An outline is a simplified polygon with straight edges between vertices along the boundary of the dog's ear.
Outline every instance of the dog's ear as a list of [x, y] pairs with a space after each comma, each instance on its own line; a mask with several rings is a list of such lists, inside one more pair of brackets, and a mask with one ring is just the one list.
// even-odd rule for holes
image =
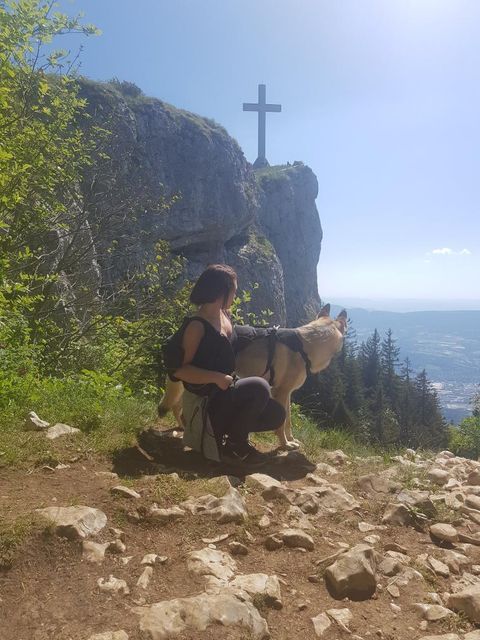
[[347, 313], [345, 309], [343, 309], [340, 313], [335, 320], [337, 324], [338, 327], [343, 335], [345, 334], [347, 328], [348, 320]]
[[323, 317], [328, 317], [330, 313], [330, 305], [329, 303], [324, 306], [321, 309], [317, 316], [317, 319]]

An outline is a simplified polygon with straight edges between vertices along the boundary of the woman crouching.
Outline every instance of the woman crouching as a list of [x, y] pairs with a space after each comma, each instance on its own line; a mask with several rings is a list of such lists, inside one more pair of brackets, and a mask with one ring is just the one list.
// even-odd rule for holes
[[235, 338], [235, 328], [230, 320], [229, 311], [237, 291], [237, 277], [235, 271], [227, 265], [211, 265], [201, 274], [192, 290], [190, 300], [198, 309], [196, 315], [186, 319], [182, 328], [183, 364], [174, 372], [173, 377], [183, 382], [185, 389], [183, 404], [185, 425], [184, 444], [202, 452], [206, 457], [221, 460], [242, 461], [253, 463], [261, 461], [262, 456], [249, 442], [249, 433], [276, 430], [284, 423], [286, 415], [284, 408], [270, 396], [270, 385], [262, 377], [250, 377], [239, 379], [234, 378], [235, 360], [233, 345]]

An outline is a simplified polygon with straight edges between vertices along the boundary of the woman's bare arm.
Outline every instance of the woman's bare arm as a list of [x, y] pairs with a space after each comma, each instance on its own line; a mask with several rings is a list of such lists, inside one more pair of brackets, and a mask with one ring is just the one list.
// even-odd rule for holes
[[190, 364], [194, 357], [198, 349], [200, 343], [205, 334], [205, 329], [202, 323], [197, 320], [192, 320], [188, 325], [183, 335], [182, 346], [184, 350], [184, 358], [183, 365], [174, 374], [175, 377], [185, 382], [193, 384], [205, 384], [214, 383], [222, 389], [228, 388], [232, 381], [232, 377], [219, 372], [203, 369]]

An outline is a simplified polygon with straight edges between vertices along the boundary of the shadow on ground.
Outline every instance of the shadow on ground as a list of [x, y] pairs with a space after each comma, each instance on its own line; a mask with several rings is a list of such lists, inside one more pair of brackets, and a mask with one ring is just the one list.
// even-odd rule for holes
[[281, 452], [277, 450], [265, 452], [265, 462], [261, 465], [250, 465], [243, 463], [238, 465], [217, 463], [207, 460], [197, 453], [190, 450], [184, 450], [181, 437], [176, 436], [174, 430], [163, 431], [156, 429], [148, 429], [139, 434], [138, 439], [139, 448], [133, 447], [119, 451], [115, 456], [113, 462], [113, 471], [122, 476], [136, 477], [142, 475], [150, 475], [168, 472], [174, 472], [193, 475], [208, 478], [224, 475], [233, 475], [242, 479], [249, 474], [257, 472], [269, 475], [279, 480], [296, 480], [304, 477], [315, 469], [315, 465], [310, 461], [300, 451]]

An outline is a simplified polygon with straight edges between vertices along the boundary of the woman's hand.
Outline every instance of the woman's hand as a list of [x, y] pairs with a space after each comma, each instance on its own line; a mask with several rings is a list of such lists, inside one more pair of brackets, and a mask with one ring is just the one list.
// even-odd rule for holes
[[221, 390], [225, 390], [229, 388], [233, 382], [233, 377], [222, 373], [218, 373], [215, 377], [214, 382]]

